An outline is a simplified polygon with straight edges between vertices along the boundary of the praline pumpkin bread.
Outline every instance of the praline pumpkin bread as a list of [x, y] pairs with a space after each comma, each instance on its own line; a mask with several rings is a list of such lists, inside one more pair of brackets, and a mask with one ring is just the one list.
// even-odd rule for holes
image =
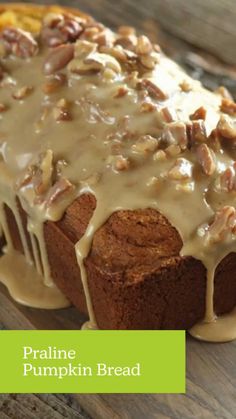
[[236, 229], [236, 166], [235, 157], [236, 127], [235, 123], [236, 105], [228, 92], [221, 87], [215, 94], [206, 90], [163, 54], [159, 46], [129, 27], [120, 27], [116, 33], [76, 10], [28, 5], [3, 5], [0, 9], [0, 90], [0, 221], [5, 253], [0, 259], [0, 278], [15, 299], [27, 305], [47, 308], [64, 307], [71, 303], [90, 317], [90, 327], [105, 329], [189, 329], [193, 335], [210, 340], [230, 340], [236, 336], [236, 279], [234, 275], [236, 267], [235, 247]]

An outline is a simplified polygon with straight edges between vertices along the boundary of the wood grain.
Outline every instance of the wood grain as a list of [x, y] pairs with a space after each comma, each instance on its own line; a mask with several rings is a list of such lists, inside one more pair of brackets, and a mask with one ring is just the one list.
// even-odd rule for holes
[[[94, 419], [141, 419], [145, 418], [170, 419], [212, 418], [227, 419], [236, 419], [236, 399], [235, 395], [236, 379], [235, 357], [236, 353], [236, 342], [224, 344], [209, 344], [198, 342], [188, 337], [187, 342], [187, 395], [152, 395], [147, 394], [137, 395], [133, 394], [107, 395], [74, 395], [72, 399], [67, 395], [0, 395], [0, 419], [11, 418], [16, 419], [33, 417], [38, 419], [64, 417], [78, 418], [83, 417], [76, 400]], [[195, 76], [200, 77], [207, 86], [213, 89], [219, 84], [226, 84], [231, 90], [236, 92], [235, 79], [228, 71], [235, 71], [230, 67], [219, 67], [219, 63], [210, 60], [203, 54], [207, 60], [208, 70], [192, 63], [189, 55], [193, 49], [186, 41], [203, 48], [230, 62], [236, 63], [236, 50], [234, 46], [235, 32], [236, 4], [234, 0], [194, 0], [190, 1], [178, 0], [151, 0], [147, 2], [134, 0], [121, 0], [117, 2], [109, 0], [78, 0], [65, 1], [59, 0], [60, 4], [79, 8], [91, 14], [111, 27], [115, 28], [120, 24], [131, 24], [155, 40], [159, 41], [166, 51], [189, 70]], [[17, 305], [9, 296], [4, 287], [0, 285], [0, 320], [6, 328], [19, 329], [78, 329], [84, 320], [74, 308], [50, 311], [32, 309]], [[38, 3], [54, 3], [54, 1], [39, 0]], [[73, 410], [65, 411], [66, 407]], [[193, 52], [199, 54], [199, 49]]]
[[[188, 336], [187, 343], [187, 395], [164, 395], [146, 394], [139, 395], [131, 394], [73, 395], [79, 403], [92, 417], [97, 419], [124, 418], [130, 419], [157, 418], [171, 418], [175, 419], [206, 418], [234, 419], [236, 410], [236, 400], [235, 396], [236, 378], [235, 358], [236, 352], [236, 342], [221, 344], [209, 344], [196, 341]], [[0, 321], [6, 328], [21, 329], [78, 329], [84, 320], [77, 311], [72, 308], [61, 310], [36, 310], [21, 306], [11, 299], [4, 286], [0, 285]], [[16, 409], [16, 402], [20, 400], [17, 395], [9, 404], [8, 409]], [[22, 400], [21, 407], [26, 403], [28, 406], [38, 399], [30, 398], [26, 400]], [[46, 416], [38, 410], [37, 419], [44, 419]], [[45, 397], [50, 397], [50, 395], [37, 395], [41, 400]], [[13, 419], [21, 419], [20, 415]], [[59, 401], [55, 400], [56, 405]], [[61, 410], [58, 414], [62, 414]]]

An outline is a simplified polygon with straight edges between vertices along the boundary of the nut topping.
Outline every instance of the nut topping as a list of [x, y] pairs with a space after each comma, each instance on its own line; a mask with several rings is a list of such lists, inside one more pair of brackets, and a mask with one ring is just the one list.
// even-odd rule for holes
[[68, 42], [74, 42], [79, 37], [83, 30], [82, 24], [83, 24], [82, 20], [76, 17], [69, 15], [63, 15], [52, 13], [50, 13], [44, 17], [43, 26], [41, 32], [41, 37], [43, 41], [47, 46], [51, 47], [55, 47]]
[[179, 145], [182, 150], [185, 150], [187, 148], [188, 142], [186, 127], [186, 125], [182, 122], [175, 122], [168, 124], [164, 129], [162, 135], [162, 141], [166, 147], [170, 145], [175, 144]]
[[75, 186], [68, 180], [62, 177], [54, 183], [54, 184], [49, 190], [46, 196], [45, 201], [45, 205], [46, 207], [50, 207], [54, 204], [58, 204], [58, 201], [63, 201], [66, 199], [70, 201], [72, 196], [74, 195], [75, 190]]
[[220, 179], [220, 186], [223, 191], [229, 192], [236, 191], [236, 175], [235, 168], [236, 170], [236, 166], [234, 163], [233, 167], [229, 167], [221, 174]]
[[24, 86], [20, 88], [17, 91], [12, 94], [12, 97], [17, 100], [23, 100], [25, 98], [32, 92], [33, 88], [30, 86]]
[[58, 88], [62, 86], [66, 81], [66, 76], [63, 74], [56, 74], [51, 77], [43, 84], [42, 89], [45, 94], [49, 95], [53, 93], [58, 90]]
[[216, 168], [215, 160], [213, 151], [205, 144], [202, 144], [198, 146], [196, 151], [197, 157], [198, 160], [202, 168], [204, 173], [209, 176], [210, 176], [215, 172]]
[[137, 38], [136, 53], [139, 55], [145, 55], [151, 53], [152, 49], [152, 45], [150, 41], [146, 36], [142, 35]]
[[217, 125], [217, 129], [220, 134], [227, 139], [236, 140], [236, 128], [233, 121], [232, 122], [231, 118], [226, 115], [221, 115], [220, 119]]
[[206, 116], [206, 110], [202, 105], [201, 107], [197, 109], [194, 113], [190, 115], [190, 120], [205, 120]]
[[234, 207], [230, 206], [224, 206], [224, 207], [217, 212], [216, 211], [215, 217], [212, 223], [209, 227], [206, 236], [206, 245], [212, 242], [214, 243], [218, 242], [223, 241], [225, 237], [228, 233], [232, 233], [235, 234], [236, 230], [236, 211]]
[[168, 96], [167, 95], [165, 92], [152, 81], [149, 79], [142, 79], [138, 84], [140, 88], [146, 90], [150, 97], [157, 100], [166, 100]]
[[54, 109], [53, 110], [53, 115], [54, 119], [58, 122], [67, 121], [71, 120], [70, 107], [68, 101], [62, 98], [57, 103]]
[[144, 154], [155, 151], [157, 148], [159, 143], [158, 139], [155, 138], [150, 135], [144, 135], [139, 138], [136, 143], [132, 145], [132, 149], [136, 152], [139, 153]]
[[64, 68], [72, 59], [74, 55], [74, 46], [70, 44], [65, 44], [67, 45], [61, 45], [51, 50], [47, 56], [44, 62], [43, 67], [43, 71], [45, 75], [50, 75]]
[[187, 180], [192, 178], [192, 170], [193, 166], [191, 162], [188, 160], [184, 158], [178, 158], [175, 163], [173, 167], [168, 171], [168, 178], [174, 180]]
[[17, 28], [5, 28], [0, 35], [0, 41], [2, 41], [5, 47], [7, 52], [11, 53], [18, 57], [23, 58], [29, 58], [36, 55], [38, 51], [38, 45], [37, 43], [31, 34], [27, 32]]
[[229, 115], [235, 116], [236, 114], [236, 103], [232, 100], [224, 98], [223, 98], [221, 103], [220, 110], [224, 113], [225, 113]]

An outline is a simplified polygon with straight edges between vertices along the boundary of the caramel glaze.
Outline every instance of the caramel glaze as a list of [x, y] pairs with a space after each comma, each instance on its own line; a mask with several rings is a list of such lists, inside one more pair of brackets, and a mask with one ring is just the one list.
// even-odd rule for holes
[[[155, 52], [147, 38], [139, 38], [135, 53], [129, 53], [127, 63], [99, 48], [96, 42], [77, 41], [72, 56], [66, 59], [59, 71], [52, 71], [55, 60], [47, 48], [39, 43], [39, 52], [27, 58], [20, 58], [11, 53], [2, 59], [4, 74], [1, 82], [0, 101], [7, 109], [1, 113], [0, 151], [0, 224], [7, 243], [4, 256], [0, 260], [0, 279], [8, 288], [13, 297], [24, 304], [40, 307], [65, 307], [68, 303], [54, 284], [51, 277], [43, 233], [43, 223], [47, 220], [56, 221], [60, 219], [68, 205], [78, 196], [89, 191], [96, 196], [97, 205], [86, 232], [75, 248], [86, 298], [90, 321], [85, 327], [97, 328], [83, 261], [89, 253], [94, 234], [113, 212], [122, 209], [154, 208], [164, 214], [178, 231], [183, 241], [182, 256], [190, 255], [202, 261], [207, 269], [206, 317], [190, 330], [190, 334], [200, 339], [212, 341], [227, 341], [236, 338], [236, 311], [216, 319], [213, 303], [215, 270], [220, 261], [228, 254], [236, 249], [235, 240], [235, 215], [236, 195], [234, 185], [234, 151], [232, 134], [234, 118], [222, 119], [220, 109], [222, 97], [204, 89], [199, 82], [191, 79], [174, 63], [159, 52]], [[4, 203], [12, 210], [18, 226], [26, 261], [13, 248], [4, 212]], [[33, 252], [30, 252], [16, 202], [17, 196], [26, 213]], [[109, 32], [113, 42], [118, 36]], [[226, 136], [229, 144], [223, 145]], [[147, 64], [147, 59], [155, 61]], [[230, 167], [231, 175], [226, 172]], [[69, 48], [66, 54], [72, 54]]]

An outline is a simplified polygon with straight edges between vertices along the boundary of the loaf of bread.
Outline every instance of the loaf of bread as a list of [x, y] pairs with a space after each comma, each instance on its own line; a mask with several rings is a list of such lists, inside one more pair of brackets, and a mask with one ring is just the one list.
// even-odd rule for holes
[[[152, 44], [147, 37], [137, 35], [133, 28], [121, 27], [116, 34], [80, 12], [56, 7], [14, 5], [0, 7], [0, 32], [1, 76], [0, 113], [2, 121], [0, 144], [0, 222], [7, 245], [3, 258], [11, 256], [18, 260], [19, 253], [24, 254], [33, 273], [32, 263], [37, 269], [38, 282], [43, 277], [42, 284], [58, 297], [62, 306], [66, 306], [68, 300], [84, 313], [88, 313], [92, 326], [105, 329], [189, 329], [196, 325], [192, 335], [211, 340], [231, 340], [234, 336], [236, 293], [234, 241], [236, 228], [234, 147], [236, 136], [234, 121], [236, 105], [228, 92], [221, 87], [217, 93], [210, 93], [164, 56], [158, 45]], [[11, 279], [10, 292], [20, 301], [30, 305], [30, 299], [18, 298], [16, 288]]]

